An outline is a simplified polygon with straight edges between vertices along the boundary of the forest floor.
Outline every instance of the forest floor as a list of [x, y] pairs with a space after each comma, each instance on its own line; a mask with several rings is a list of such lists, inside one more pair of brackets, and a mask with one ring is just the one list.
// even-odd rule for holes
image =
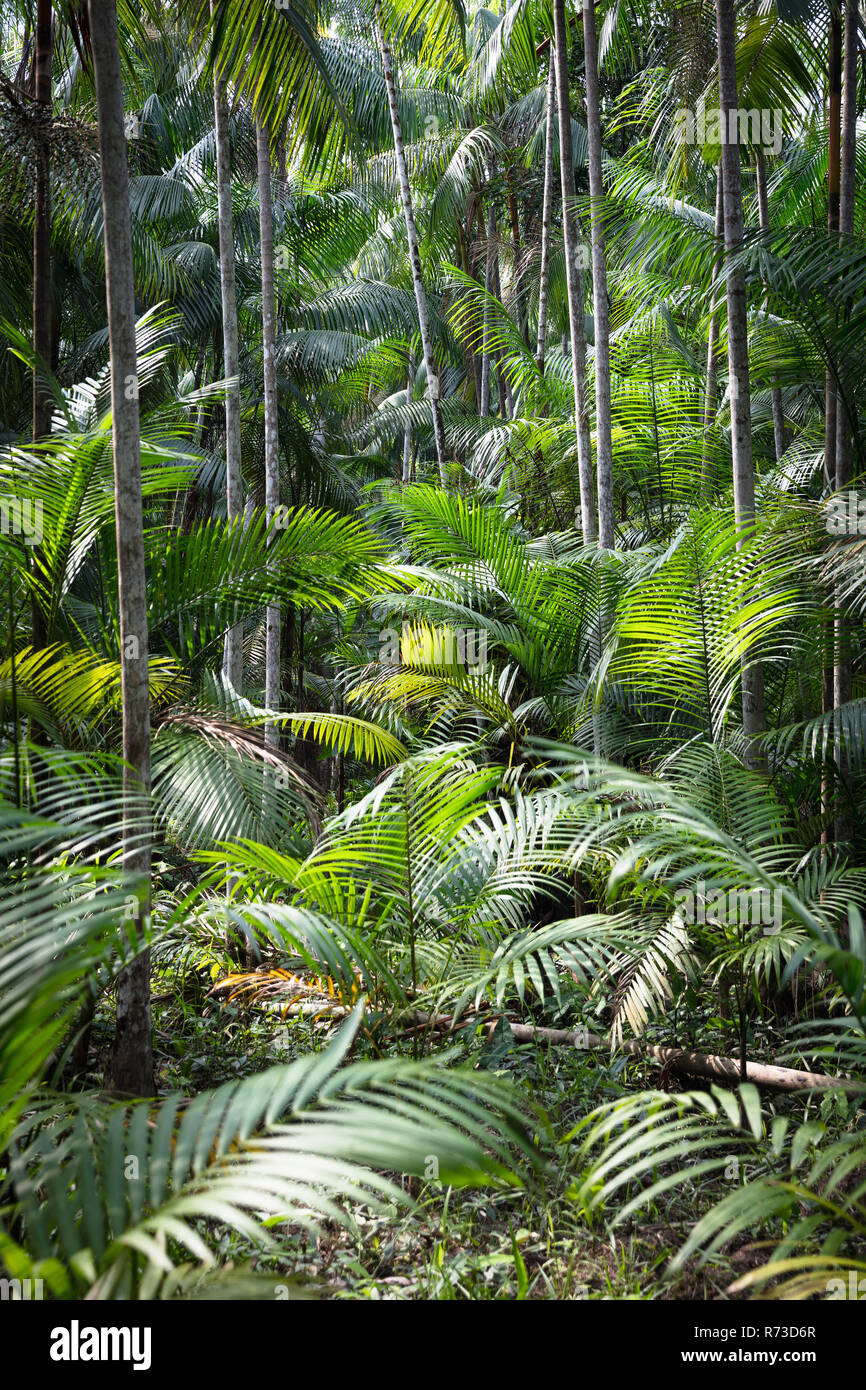
[[[478, 1025], [456, 1037], [460, 1063], [510, 1076], [525, 1095], [528, 1113], [544, 1113], [539, 1132], [550, 1162], [543, 1184], [521, 1188], [445, 1188], [440, 1182], [397, 1178], [412, 1205], [354, 1209], [350, 1224], [326, 1223], [315, 1236], [300, 1228], [280, 1228], [276, 1250], [262, 1254], [237, 1232], [211, 1233], [222, 1266], [247, 1262], [280, 1284], [283, 1297], [313, 1296], [340, 1299], [521, 1299], [709, 1300], [748, 1297], [727, 1292], [730, 1283], [763, 1260], [755, 1240], [742, 1238], [700, 1268], [693, 1262], [672, 1275], [668, 1266], [702, 1214], [743, 1178], [715, 1173], [678, 1185], [618, 1222], [616, 1208], [590, 1214], [576, 1198], [573, 1130], [596, 1106], [642, 1089], [683, 1090], [689, 1085], [639, 1061], [569, 1048], [506, 1041]], [[279, 1028], [257, 1010], [175, 998], [154, 1009], [159, 1090], [190, 1094], [288, 1061], [322, 1042], [321, 1025], [299, 1020]], [[720, 1038], [723, 1020], [707, 1016], [680, 1043], [735, 1053], [733, 1040]], [[95, 1019], [88, 1084], [98, 1084], [102, 1058], [111, 1035], [108, 1009]], [[769, 1031], [754, 1041], [756, 1056], [771, 1057], [781, 1041]], [[388, 1055], [410, 1051], [409, 1043], [388, 1043]], [[563, 1020], [550, 1012], [536, 1021], [563, 1026]]]

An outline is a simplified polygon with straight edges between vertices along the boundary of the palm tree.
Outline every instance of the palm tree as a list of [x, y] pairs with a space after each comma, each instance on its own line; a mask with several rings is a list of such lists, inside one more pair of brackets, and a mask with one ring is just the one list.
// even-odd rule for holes
[[[52, 359], [51, 245], [51, 156], [50, 129], [52, 109], [52, 69], [54, 49], [54, 20], [52, 0], [37, 0], [34, 57], [34, 94], [39, 116], [36, 145], [33, 252], [33, 350], [43, 364], [50, 366]], [[39, 381], [38, 367], [33, 368], [33, 437], [36, 441], [50, 432], [53, 401]]]
[[550, 226], [553, 190], [553, 126], [556, 113], [556, 75], [554, 46], [549, 42], [549, 62], [545, 110], [545, 147], [543, 197], [541, 217], [541, 251], [540, 255], [536, 361], [539, 373], [543, 376], [546, 350], [548, 309], [550, 250]]
[[[709, 501], [712, 483], [710, 460], [710, 443], [709, 432], [715, 420], [717, 405], [717, 361], [720, 315], [720, 305], [714, 301], [712, 305], [708, 328], [706, 360], [703, 422], [704, 436], [702, 455], [702, 496]], [[717, 249], [713, 264], [713, 280], [717, 279], [722, 267], [724, 227], [723, 180], [721, 160], [717, 170], [714, 233]]]
[[[458, 487], [413, 483], [413, 452], [436, 450], [418, 351], [419, 319], [379, 40], [294, 0], [288, 10], [224, 0], [215, 14], [216, 66], [234, 97], [234, 262], [243, 400], [262, 399], [260, 342], [279, 354], [280, 518], [271, 493], [238, 524], [222, 511], [223, 303], [214, 201], [212, 64], [188, 65], [189, 39], [175, 8], [120, 37], [126, 104], [143, 128], [127, 153], [136, 343], [118, 350], [117, 257], [109, 258], [113, 342], [107, 362], [99, 190], [89, 157], [74, 180], [54, 161], [53, 285], [61, 328], [51, 436], [30, 442], [30, 240], [32, 144], [1, 139], [3, 275], [0, 279], [0, 590], [8, 599], [0, 667], [0, 1137], [6, 1267], [51, 1278], [54, 1296], [274, 1293], [256, 1259], [297, 1262], [296, 1225], [398, 1196], [378, 1169], [419, 1176], [434, 1146], [449, 1176], [512, 1179], [514, 1149], [546, 1151], [545, 1125], [523, 1134], [515, 1090], [438, 1052], [451, 1041], [471, 1056], [495, 1013], [488, 1061], [514, 1038], [583, 1044], [606, 999], [612, 1044], [625, 1055], [682, 1066], [691, 1026], [709, 1017], [723, 1061], [701, 1093], [651, 1094], [597, 1056], [592, 1073], [623, 1092], [576, 1124], [574, 1194], [611, 1224], [691, 1183], [684, 1257], [715, 1262], [732, 1235], [758, 1228], [780, 1248], [742, 1286], [814, 1294], [837, 1268], [855, 1270], [865, 1211], [851, 1174], [863, 1167], [863, 1134], [847, 1092], [866, 1071], [863, 821], [866, 702], [860, 696], [865, 551], [846, 497], [864, 445], [866, 260], [852, 205], [854, 25], [845, 13], [838, 234], [824, 227], [826, 38], [808, 44], [768, 7], [736, 15], [740, 108], [795, 102], [771, 165], [754, 133], [747, 141], [756, 197], [746, 210], [740, 169], [733, 212], [762, 224], [728, 245], [732, 138], [679, 139], [671, 113], [714, 89], [718, 42], [692, 7], [670, 37], [646, 5], [610, 15], [618, 120], [604, 145], [604, 268], [618, 299], [609, 347], [618, 549], [587, 545], [577, 524], [572, 343], [546, 343], [569, 312], [564, 239], [551, 238], [555, 92], [537, 6], [475, 11], [466, 44], [447, 2], [381, 18], [400, 32], [399, 112], [450, 449], [462, 462]], [[158, 1082], [196, 1093], [131, 1106], [88, 1090], [114, 980], [149, 951], [157, 1024], [184, 1058], [161, 1061]], [[152, 788], [137, 827], [134, 777], [120, 784], [130, 634], [126, 502], [123, 398], [109, 434], [112, 370], [139, 403], [140, 526], [144, 556]], [[244, 623], [252, 674], [263, 671], [269, 609], [285, 614], [281, 712], [231, 691], [219, 671], [226, 630]], [[766, 1038], [828, 1075], [808, 1078], [810, 1099], [768, 1107], [731, 1072], [763, 1082]], [[193, 1033], [219, 1070], [240, 1066], [247, 1025], [268, 1049], [310, 1054], [216, 1090], [198, 1088]], [[821, 477], [827, 369], [836, 385], [836, 478], [843, 419], [851, 466], [840, 499]], [[753, 408], [740, 410], [737, 374], [716, 355], [725, 334], [722, 275], [743, 291], [733, 322]], [[758, 654], [766, 683], [765, 777], [741, 694]], [[242, 417], [244, 455], [261, 502], [264, 412]], [[747, 425], [755, 477], [749, 512], [737, 474], [738, 426]], [[69, 91], [73, 122], [93, 110], [90, 77], [77, 69]], [[148, 836], [154, 846], [149, 918], [134, 853]], [[781, 470], [770, 406], [778, 389], [791, 442]], [[8, 498], [39, 504], [43, 542], [20, 524]], [[213, 1270], [216, 1225], [230, 1229], [235, 1269]], [[271, 324], [261, 269], [271, 235], [278, 245]], [[746, 1188], [721, 1186], [731, 1154], [755, 1165]], [[14, 101], [0, 78], [0, 136], [13, 128]], [[322, 101], [326, 73], [357, 140]], [[296, 740], [297, 760], [273, 742], [273, 723]], [[852, 683], [827, 692], [830, 666], [847, 667]], [[486, 350], [486, 420], [474, 376]], [[124, 1170], [128, 1158], [148, 1164], [144, 1186]], [[712, 916], [716, 897], [751, 909]], [[542, 1013], [557, 1011], [563, 1029], [539, 1031]], [[577, 163], [584, 133], [569, 121]], [[96, 1010], [93, 1051], [82, 1024]], [[238, 968], [245, 942], [258, 965]]]
[[[133, 1299], [208, 1294], [274, 1298], [285, 1275], [264, 1275], [251, 1257], [225, 1272], [216, 1267], [215, 1229], [229, 1227], [258, 1250], [275, 1250], [268, 1215], [318, 1230], [325, 1221], [348, 1222], [353, 1205], [410, 1207], [411, 1199], [385, 1171], [424, 1177], [432, 1151], [442, 1180], [455, 1185], [523, 1180], [518, 1169], [537, 1166], [515, 1099], [499, 1079], [431, 1063], [347, 1061], [362, 1029], [364, 1002], [360, 1000], [328, 1047], [290, 1065], [279, 1065], [202, 1093], [191, 1106], [177, 1093], [144, 1108], [83, 1091], [54, 1090], [54, 1052], [63, 1048], [83, 999], [98, 991], [102, 977], [129, 956], [115, 928], [128, 888], [121, 873], [98, 867], [69, 822], [82, 826], [81, 813], [68, 796], [54, 805], [58, 819], [34, 822], [0, 802], [3, 848], [17, 842], [38, 858], [48, 845], [68, 857], [63, 872], [45, 864], [27, 877], [22, 893], [5, 891], [0, 902], [0, 988], [6, 1003], [0, 1028], [0, 1143], [13, 1160], [4, 1178], [4, 1202], [16, 1217], [3, 1239], [3, 1262], [20, 1277], [43, 1276], [54, 1298]], [[104, 846], [110, 829], [102, 818], [96, 837]], [[19, 969], [22, 945], [29, 963], [26, 974]], [[93, 783], [81, 792], [99, 795]], [[61, 932], [65, 951], [55, 950]]]
[[586, 100], [594, 318], [594, 368], [595, 374], [598, 525], [599, 544], [606, 549], [614, 547], [614, 514], [609, 329], [610, 309], [608, 289], [602, 201], [604, 197], [599, 86], [598, 51], [593, 0], [583, 0], [583, 12]]
[[[729, 377], [731, 401], [731, 431], [735, 518], [741, 534], [741, 546], [745, 546], [755, 518], [754, 469], [752, 450], [748, 336], [745, 275], [729, 258], [726, 278]], [[741, 249], [743, 238], [742, 186], [737, 123], [738, 97], [736, 65], [736, 37], [733, 0], [716, 0], [717, 42], [722, 141], [723, 210], [726, 254], [731, 258]], [[762, 665], [745, 656], [742, 671], [742, 702], [747, 765], [757, 770], [765, 766], [765, 758], [758, 741], [767, 730]]]
[[586, 339], [583, 282], [583, 248], [580, 241], [573, 206], [575, 188], [571, 130], [571, 109], [568, 68], [568, 42], [564, 0], [554, 0], [554, 37], [559, 119], [559, 137], [564, 241], [578, 458], [581, 524], [584, 541], [590, 543], [596, 539], [597, 530], [586, 378]]
[[[280, 500], [278, 409], [276, 358], [276, 319], [270, 145], [268, 128], [261, 120], [256, 120], [256, 127], [262, 298], [262, 329], [264, 384], [265, 479], [265, 503], [268, 516], [273, 520]], [[281, 689], [280, 664], [280, 608], [269, 604], [266, 617], [265, 704], [271, 710], [278, 709]], [[268, 741], [277, 744], [278, 736], [276, 726], [269, 725], [266, 734]]]
[[[839, 233], [844, 238], [853, 237], [855, 222], [857, 94], [859, 43], [859, 7], [851, 0], [847, 0], [844, 11], [844, 40], [843, 85], [840, 116], [841, 146], [839, 189]], [[850, 386], [846, 388], [838, 401], [835, 449], [835, 490], [840, 493], [851, 482], [853, 421], [849, 419]], [[835, 620], [835, 650], [833, 708], [838, 711], [850, 701], [853, 690], [849, 632], [841, 612]], [[848, 842], [852, 836], [851, 817], [837, 809], [835, 835], [838, 841]], [[849, 761], [843, 740], [839, 737], [836, 744], [837, 765], [843, 784], [849, 773]]]
[[[489, 198], [484, 243], [484, 287], [485, 293], [484, 320], [482, 336], [481, 391], [479, 406], [479, 416], [485, 420], [490, 414], [491, 366], [492, 354], [490, 340], [491, 298], [495, 291], [495, 277], [496, 243], [497, 233], [494, 202], [491, 190]], [[488, 169], [488, 181], [492, 183], [492, 174]]]
[[[90, 25], [97, 104], [105, 247], [105, 270], [111, 369], [111, 394], [122, 687], [125, 818], [124, 865], [130, 873], [149, 876], [151, 849], [149, 835], [140, 833], [138, 803], [150, 790], [150, 729], [147, 588], [144, 551], [139, 418], [139, 386], [126, 142], [115, 0], [90, 0]], [[151, 1018], [149, 953], [145, 951], [121, 973], [117, 985], [116, 1027], [106, 1082], [115, 1091], [144, 1096], [154, 1094]], [[140, 903], [139, 926], [149, 913], [146, 891]]]
[[[828, 61], [828, 117], [827, 228], [831, 235], [840, 230], [840, 165], [841, 143], [842, 65], [842, 26], [840, 12], [834, 0], [830, 7]], [[837, 385], [832, 372], [828, 366], [825, 395], [825, 475], [830, 486], [835, 482], [837, 421], [838, 411]]]
[[[243, 511], [243, 496], [237, 302], [231, 182], [231, 145], [226, 81], [215, 65], [213, 75], [220, 280], [222, 313], [224, 369], [227, 382], [225, 405], [226, 458], [226, 512], [229, 520], [238, 523]], [[223, 660], [223, 674], [234, 689], [240, 691], [242, 686], [243, 630], [239, 624], [232, 624], [226, 631]]]

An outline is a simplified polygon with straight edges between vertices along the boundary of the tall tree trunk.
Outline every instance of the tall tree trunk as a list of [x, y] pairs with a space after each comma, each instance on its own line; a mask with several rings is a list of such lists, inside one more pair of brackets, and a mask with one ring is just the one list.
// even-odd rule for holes
[[845, 0], [843, 84], [840, 118], [841, 137], [839, 229], [843, 236], [854, 234], [856, 159], [857, 87], [858, 71], [858, 8], [856, 0]]
[[[842, 73], [842, 30], [841, 17], [835, 9], [831, 9], [828, 52], [828, 204], [827, 225], [829, 234], [838, 233], [840, 222], [840, 181]], [[838, 409], [837, 383], [829, 362], [825, 379], [825, 438], [824, 461], [825, 479], [828, 487], [834, 488], [836, 483], [836, 456]], [[833, 650], [835, 639], [835, 625], [830, 621], [825, 632], [822, 677], [822, 714], [830, 714], [834, 707], [835, 661]], [[822, 769], [821, 792], [822, 843], [829, 843], [831, 836], [831, 818], [834, 795], [832, 765], [828, 756]]]
[[[491, 307], [490, 298], [494, 292], [494, 266], [496, 239], [496, 227], [494, 203], [491, 195], [488, 201], [485, 247], [485, 276], [484, 280], [485, 300], [483, 308], [483, 329], [481, 375], [481, 396], [479, 414], [483, 420], [490, 415], [491, 371], [492, 354], [490, 345], [491, 323]], [[488, 181], [491, 176], [488, 170]]]
[[[828, 230], [831, 234], [840, 230], [840, 168], [841, 134], [842, 60], [842, 28], [839, 13], [833, 10], [830, 19], [828, 78]], [[833, 374], [828, 365], [825, 390], [825, 476], [829, 486], [835, 486], [835, 466], [837, 419], [837, 389]]]
[[[704, 434], [702, 456], [702, 497], [706, 502], [712, 495], [712, 473], [709, 433], [716, 416], [718, 367], [717, 358], [721, 305], [714, 300], [709, 323], [706, 365], [706, 380], [703, 419]], [[723, 259], [724, 214], [723, 199], [723, 171], [721, 161], [718, 166], [717, 179], [714, 233], [718, 249], [713, 264], [713, 280], [717, 278], [721, 271]]]
[[[848, 0], [845, 7], [843, 81], [841, 116], [841, 141], [839, 231], [844, 239], [854, 233], [855, 199], [859, 11], [856, 0]], [[847, 625], [839, 611], [836, 623], [833, 705], [836, 710], [850, 701], [852, 693], [852, 673]], [[851, 453], [853, 422], [849, 419], [847, 406], [850, 396], [850, 388], [838, 405], [835, 469], [835, 486], [838, 491], [848, 487], [851, 480]], [[840, 797], [845, 799], [848, 769], [848, 757], [843, 738], [837, 734], [836, 753], [840, 784]], [[853, 837], [853, 825], [849, 813], [838, 804], [835, 822], [835, 840], [846, 842]]]
[[583, 11], [590, 206], [591, 245], [593, 280], [597, 479], [599, 545], [610, 550], [615, 544], [611, 413], [610, 348], [610, 310], [606, 266], [606, 252], [603, 216], [603, 197], [602, 152], [597, 41], [593, 0], [583, 0]]
[[[36, 128], [33, 250], [32, 327], [34, 352], [44, 365], [53, 369], [53, 317], [51, 299], [51, 225], [50, 184], [53, 41], [53, 15], [52, 0], [37, 0], [36, 27], [33, 61], [33, 86], [38, 122]], [[36, 441], [50, 434], [53, 405], [51, 395], [39, 381], [39, 364], [34, 364], [32, 384], [32, 437]], [[31, 594], [31, 636], [34, 649], [43, 649], [50, 641], [47, 619], [35, 590]], [[41, 729], [37, 726], [31, 729], [31, 738], [38, 743], [44, 737]]]
[[[126, 142], [115, 0], [90, 0], [89, 7], [99, 133], [111, 378], [112, 421], [121, 654], [123, 775], [125, 805], [124, 868], [149, 879], [151, 850], [149, 837], [142, 837], [140, 797], [150, 789], [150, 739], [147, 614], [141, 477], [135, 307]], [[116, 1027], [106, 1077], [106, 1086], [115, 1091], [144, 1096], [154, 1094], [150, 990], [150, 951], [143, 953], [121, 973], [117, 985]], [[145, 892], [142, 907], [149, 910]]]
[[[259, 205], [262, 302], [265, 470], [265, 505], [269, 522], [273, 519], [280, 500], [278, 411], [276, 357], [276, 316], [270, 150], [268, 128], [258, 119], [256, 125], [256, 141]], [[280, 607], [276, 604], [268, 604], [266, 615], [265, 704], [270, 711], [278, 709], [280, 698]], [[270, 722], [265, 731], [266, 742], [277, 747], [279, 737], [276, 725]], [[268, 544], [273, 539], [269, 531]]]
[[[756, 152], [756, 184], [758, 199], [759, 225], [763, 232], [769, 232], [769, 214], [766, 169], [766, 160], [763, 149], [759, 147]], [[774, 433], [774, 448], [776, 460], [780, 461], [785, 451], [785, 431], [781, 389], [774, 385], [771, 389], [772, 412]], [[765, 298], [764, 307], [766, 312], [769, 304], [769, 293]]]
[[[226, 440], [226, 508], [229, 521], [239, 522], [243, 509], [238, 331], [231, 183], [231, 159], [229, 117], [225, 81], [214, 72], [214, 102], [221, 299], [223, 327], [224, 375], [228, 383], [225, 402]], [[243, 664], [243, 623], [236, 623], [227, 631], [224, 644], [223, 675], [235, 690], [241, 691]], [[211, 0], [211, 14], [215, 5]]]
[[582, 534], [585, 544], [596, 540], [597, 533], [588, 400], [586, 382], [586, 344], [582, 252], [573, 205], [575, 192], [571, 124], [567, 30], [564, 0], [554, 0], [554, 33], [559, 125], [560, 163], [563, 212], [563, 226], [576, 424]]
[[[52, 0], [37, 0], [34, 63], [34, 92], [38, 117], [36, 129], [32, 317], [34, 352], [49, 369], [52, 363], [51, 256], [51, 222], [50, 183], [53, 41], [53, 13]], [[52, 397], [39, 382], [38, 371], [34, 368], [32, 398], [32, 434], [35, 441], [51, 433]]]
[[422, 348], [426, 371], [428, 396], [430, 401], [436, 454], [442, 486], [446, 486], [446, 447], [440, 395], [440, 382], [433, 354], [426, 289], [420, 257], [420, 251], [399, 112], [391, 51], [386, 39], [382, 18], [381, 0], [376, 0], [374, 5], [376, 29], [388, 99], [398, 177], [402, 199]]
[[553, 166], [553, 124], [556, 111], [556, 84], [555, 51], [551, 43], [550, 52], [546, 107], [546, 131], [543, 199], [542, 212], [540, 278], [536, 362], [540, 374], [544, 375], [547, 330], [550, 254], [550, 229], [554, 171]]
[[[755, 519], [754, 476], [751, 430], [746, 291], [745, 276], [729, 260], [726, 273], [729, 377], [731, 398], [731, 430], [735, 521], [739, 532], [738, 549], [746, 548]], [[743, 240], [742, 186], [736, 115], [732, 123], [728, 113], [737, 111], [738, 103], [734, 0], [716, 0], [718, 62], [722, 137], [723, 201], [726, 251], [729, 258], [740, 250]], [[741, 680], [746, 765], [754, 770], [765, 770], [765, 755], [757, 739], [766, 732], [766, 720], [763, 669], [759, 662], [749, 664], [747, 657], [743, 665]]]
[[[845, 8], [843, 82], [840, 115], [840, 151], [838, 229], [843, 239], [851, 236], [854, 231], [855, 202], [857, 97], [858, 65], [858, 27], [859, 13], [856, 0], [847, 0]], [[847, 487], [851, 479], [851, 436], [853, 423], [848, 416], [846, 399], [839, 399], [837, 405], [835, 465], [835, 488]]]

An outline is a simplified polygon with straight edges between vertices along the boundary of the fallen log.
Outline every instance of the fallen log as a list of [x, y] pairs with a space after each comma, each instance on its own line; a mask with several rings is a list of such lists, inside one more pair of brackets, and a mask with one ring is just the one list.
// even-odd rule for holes
[[[737, 1083], [743, 1079], [740, 1059], [645, 1043], [634, 1040], [623, 1040], [619, 1049], [639, 1059], [656, 1062], [679, 1075], [694, 1076]], [[781, 1092], [806, 1090], [837, 1089], [853, 1094], [866, 1092], [865, 1083], [802, 1070], [746, 1060], [746, 1080], [761, 1088]], [[506, 1021], [516, 1041], [567, 1045], [582, 1050], [610, 1050], [609, 1040], [590, 1032], [584, 1027], [574, 1030], [558, 1029]], [[416, 1009], [403, 1014], [406, 1024], [400, 1036], [409, 1036], [422, 1032], [450, 1032], [455, 1028], [453, 1016], [446, 1014], [430, 1015]], [[305, 1001], [285, 1009], [284, 1017], [318, 1013], [334, 1018], [343, 1017], [351, 1011], [345, 1006], [322, 1007], [322, 1001]], [[499, 1020], [498, 1014], [488, 1022], [488, 1036], [492, 1034]], [[465, 1014], [460, 1021], [464, 1026], [468, 1020]]]
[[[668, 1067], [678, 1074], [724, 1080], [736, 1083], [743, 1079], [739, 1059], [669, 1047], [659, 1046], [628, 1040], [620, 1044], [621, 1049], [637, 1058], [655, 1061]], [[855, 1093], [866, 1090], [863, 1083], [777, 1065], [746, 1061], [746, 1079], [762, 1088], [779, 1091], [790, 1091], [833, 1088]], [[584, 1050], [609, 1050], [609, 1041], [584, 1029], [568, 1030], [539, 1027], [508, 1021], [516, 1041], [538, 1041], [553, 1044], [565, 1044]]]

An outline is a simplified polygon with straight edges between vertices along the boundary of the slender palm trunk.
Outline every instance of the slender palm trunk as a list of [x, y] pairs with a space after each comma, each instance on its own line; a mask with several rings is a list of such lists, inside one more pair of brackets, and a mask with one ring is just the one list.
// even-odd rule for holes
[[375, 16], [377, 39], [380, 51], [388, 99], [397, 169], [406, 226], [409, 253], [422, 347], [426, 371], [428, 396], [430, 401], [435, 445], [441, 484], [446, 486], [446, 447], [440, 393], [440, 383], [433, 353], [426, 288], [421, 264], [420, 251], [398, 106], [391, 51], [385, 36], [380, 0], [375, 0]]
[[[273, 234], [273, 217], [269, 131], [261, 121], [256, 121], [256, 138], [260, 229], [264, 399], [265, 476], [265, 505], [269, 522], [273, 519], [280, 500], [279, 473], [279, 444], [276, 357], [276, 309]], [[270, 711], [278, 708], [280, 697], [280, 607], [269, 603], [266, 615], [265, 705]], [[276, 725], [268, 723], [265, 733], [266, 742], [276, 746], [280, 740]]]
[[[726, 278], [729, 377], [731, 401], [731, 431], [735, 520], [739, 533], [738, 548], [746, 547], [755, 518], [754, 470], [752, 450], [746, 291], [744, 273], [728, 262]], [[732, 122], [728, 115], [738, 107], [734, 0], [716, 0], [718, 62], [722, 137], [723, 202], [726, 253], [730, 257], [741, 248], [743, 239], [742, 183], [736, 117]], [[742, 668], [741, 683], [746, 765], [755, 770], [763, 770], [767, 764], [758, 738], [766, 732], [766, 720], [763, 669], [760, 663], [746, 660]]]
[[[839, 228], [842, 238], [853, 235], [855, 207], [858, 34], [859, 14], [856, 0], [847, 0], [844, 21], [843, 89], [842, 93]], [[852, 698], [852, 673], [847, 625], [840, 612], [836, 619], [833, 705], [837, 710]], [[846, 392], [844, 399], [840, 400], [837, 415], [835, 486], [838, 491], [850, 485], [852, 473], [851, 452], [853, 422], [849, 418], [847, 408], [850, 393]], [[850, 815], [838, 805], [835, 822], [835, 840], [846, 842], [853, 837], [853, 826]], [[843, 739], [837, 734], [836, 755], [840, 781], [840, 796], [844, 798], [848, 771], [848, 758]]]
[[[121, 654], [123, 775], [125, 805], [124, 868], [149, 879], [151, 840], [142, 835], [140, 797], [150, 790], [150, 741], [148, 640], [136, 348], [136, 327], [127, 158], [115, 0], [91, 0], [89, 8], [98, 119], [104, 225], [106, 290], [108, 312]], [[146, 951], [121, 973], [117, 985], [116, 1028], [105, 1082], [110, 1089], [136, 1095], [153, 1095], [154, 1088], [150, 994], [150, 957]]]
[[[833, 11], [830, 21], [828, 79], [828, 230], [831, 234], [840, 230], [840, 177], [842, 77], [842, 29], [840, 15]], [[829, 486], [835, 486], [837, 416], [838, 411], [837, 388], [833, 374], [828, 365], [825, 390], [825, 475]]]
[[555, 51], [551, 43], [547, 89], [545, 159], [541, 238], [541, 252], [536, 364], [540, 374], [544, 374], [547, 331], [550, 255], [550, 230], [554, 172], [553, 165], [553, 124], [556, 111], [556, 84]]
[[[848, 0], [845, 7], [843, 81], [840, 118], [841, 151], [840, 155], [838, 228], [842, 238], [850, 237], [854, 230], [855, 200], [858, 57], [858, 25], [859, 13], [856, 0]], [[835, 461], [835, 485], [837, 489], [847, 486], [851, 479], [851, 439], [852, 423], [849, 419], [845, 399], [838, 401]]]
[[613, 548], [615, 540], [611, 416], [610, 344], [610, 306], [606, 267], [606, 252], [602, 202], [603, 196], [602, 152], [597, 41], [593, 0], [583, 0], [583, 12], [590, 205], [591, 245], [593, 280], [597, 479], [599, 543], [604, 548]]
[[[51, 366], [52, 358], [50, 157], [50, 125], [52, 106], [53, 12], [52, 0], [37, 0], [34, 64], [35, 80], [35, 97], [38, 113], [38, 123], [36, 128], [32, 314], [34, 351], [46, 366]], [[52, 398], [39, 383], [38, 372], [34, 369], [32, 401], [32, 433], [35, 441], [51, 433]]]
[[[231, 183], [231, 157], [228, 107], [225, 82], [214, 72], [214, 101], [220, 277], [223, 329], [224, 375], [228, 383], [225, 401], [226, 441], [226, 508], [229, 521], [239, 521], [243, 511], [238, 331]], [[223, 675], [235, 690], [240, 691], [242, 682], [243, 642], [243, 624], [238, 622], [227, 631], [224, 644]]]
[[585, 543], [595, 541], [597, 534], [588, 399], [586, 383], [586, 342], [582, 263], [583, 248], [580, 243], [573, 205], [575, 191], [571, 129], [571, 111], [569, 87], [567, 30], [564, 0], [554, 0], [554, 32], [559, 124], [560, 162], [563, 212], [563, 226], [575, 409], [582, 535]]
[[[481, 375], [481, 398], [479, 412], [481, 418], [487, 418], [490, 413], [491, 368], [492, 355], [490, 342], [491, 324], [491, 297], [494, 293], [494, 263], [496, 251], [496, 224], [494, 203], [491, 195], [488, 202], [485, 249], [485, 278], [484, 282], [485, 298], [483, 310], [483, 329]], [[488, 170], [488, 180], [491, 177]]]
[[[51, 215], [50, 192], [53, 40], [53, 0], [37, 0], [35, 41], [33, 55], [33, 87], [38, 119], [36, 127], [33, 249], [32, 313], [33, 350], [39, 360], [47, 366], [53, 366], [53, 344], [51, 292]], [[51, 432], [52, 399], [39, 380], [39, 366], [34, 364], [32, 384], [32, 436], [34, 440], [43, 438]], [[44, 648], [51, 640], [46, 616], [34, 589], [31, 596], [32, 646], [36, 649]], [[36, 727], [30, 731], [34, 741], [41, 741], [42, 731]]]
[[[765, 156], [762, 148], [758, 148], [756, 155], [756, 184], [758, 199], [759, 225], [763, 232], [769, 231], [769, 215]], [[776, 460], [780, 460], [785, 452], [785, 431], [781, 389], [774, 385], [771, 389], [772, 412], [774, 433], [774, 448]], [[766, 295], [764, 304], [765, 312], [768, 307], [769, 295]]]
[[[840, 180], [842, 75], [842, 31], [841, 18], [835, 10], [831, 10], [828, 55], [828, 206], [827, 225], [829, 234], [838, 233], [840, 224]], [[825, 436], [824, 459], [825, 480], [829, 488], [835, 488], [838, 409], [837, 383], [829, 362], [825, 379]], [[824, 653], [822, 676], [822, 714], [830, 714], [834, 707], [835, 661], [833, 650], [835, 642], [835, 624], [827, 622], [823, 643]], [[834, 781], [832, 764], [828, 757], [822, 769], [821, 792], [822, 844], [830, 841]]]
[[[702, 482], [701, 491], [703, 500], [709, 500], [712, 494], [712, 466], [710, 440], [710, 431], [716, 416], [718, 368], [717, 359], [721, 305], [714, 300], [709, 323], [706, 365], [706, 377], [703, 419], [704, 434], [702, 456]], [[723, 205], [723, 171], [720, 161], [717, 176], [714, 234], [718, 249], [713, 263], [713, 280], [717, 278], [721, 272], [723, 257], [724, 214]]]

